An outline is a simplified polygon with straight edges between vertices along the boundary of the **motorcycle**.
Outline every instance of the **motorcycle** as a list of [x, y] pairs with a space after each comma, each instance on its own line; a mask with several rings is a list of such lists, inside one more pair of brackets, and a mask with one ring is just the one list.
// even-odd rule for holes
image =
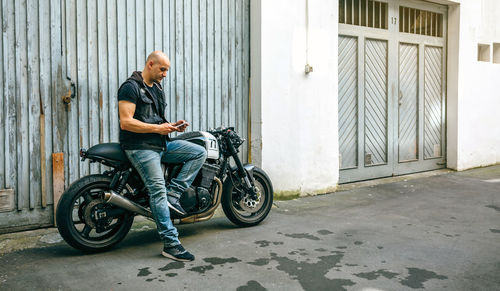
[[[57, 228], [65, 241], [74, 248], [89, 252], [95, 252], [107, 250], [122, 241], [131, 228], [135, 215], [141, 215], [155, 221], [149, 206], [149, 196], [141, 178], [129, 161], [119, 143], [105, 143], [93, 146], [87, 150], [81, 148], [80, 155], [83, 161], [87, 159], [92, 163], [97, 162], [111, 168], [102, 173], [85, 176], [73, 182], [62, 195], [57, 206], [56, 217]], [[238, 156], [239, 148], [245, 141], [230, 127], [220, 127], [214, 130], [187, 132], [171, 139], [174, 140], [185, 140], [203, 146], [207, 151], [207, 158], [192, 184], [181, 196], [180, 203], [188, 215], [180, 216], [171, 210], [171, 218], [175, 224], [182, 224], [200, 222], [212, 218], [218, 206], [222, 205], [223, 212], [230, 221], [239, 226], [246, 227], [257, 225], [265, 219], [271, 210], [273, 199], [273, 189], [271, 181], [268, 176], [262, 169], [250, 164], [243, 165]], [[176, 176], [182, 168], [182, 164], [162, 164], [166, 183]], [[231, 157], [235, 165], [230, 163]]]

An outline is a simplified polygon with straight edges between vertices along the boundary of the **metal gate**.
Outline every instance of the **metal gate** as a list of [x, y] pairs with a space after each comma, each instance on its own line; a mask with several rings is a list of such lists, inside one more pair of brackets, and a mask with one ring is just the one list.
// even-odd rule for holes
[[[78, 155], [80, 147], [87, 148], [98, 143], [118, 140], [118, 119], [116, 93], [119, 86], [134, 70], [142, 70], [147, 55], [154, 50], [163, 50], [171, 59], [171, 68], [163, 83], [166, 92], [169, 120], [185, 119], [191, 123], [191, 130], [203, 130], [220, 125], [233, 126], [246, 138], [248, 130], [249, 62], [249, 0], [106, 0], [29, 0], [25, 1], [3, 0], [1, 14], [3, 32], [1, 40], [0, 91], [0, 144], [4, 145], [4, 150], [0, 152], [0, 233], [13, 228], [53, 225], [53, 178], [52, 153], [62, 153], [64, 157], [64, 182], [66, 187], [81, 176], [102, 171], [99, 165], [81, 162]], [[241, 157], [246, 161], [248, 148], [245, 142]]]
[[340, 0], [339, 5], [339, 137], [340, 157], [340, 183], [404, 174], [441, 168], [445, 166], [445, 90], [446, 30], [447, 8], [443, 6], [419, 1], [403, 1]]

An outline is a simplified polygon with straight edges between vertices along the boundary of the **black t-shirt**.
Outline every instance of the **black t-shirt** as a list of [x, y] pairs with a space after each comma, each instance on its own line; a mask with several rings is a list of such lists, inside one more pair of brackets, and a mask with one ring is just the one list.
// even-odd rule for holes
[[[137, 87], [132, 84], [133, 83], [127, 82], [123, 84], [118, 92], [118, 101], [129, 101], [137, 105], [137, 102], [140, 96], [137, 95]], [[152, 97], [157, 99], [153, 101], [163, 100], [163, 94], [162, 90], [155, 83], [152, 87], [148, 87], [146, 84], [144, 88], [140, 89], [148, 90]], [[159, 103], [154, 102], [157, 104]]]
[[[158, 124], [167, 122], [164, 115], [165, 105], [163, 91], [156, 83], [151, 88], [134, 80], [128, 80], [122, 85], [118, 91], [118, 101], [128, 101], [134, 103], [136, 107], [133, 118], [143, 122], [153, 124]], [[134, 133], [120, 128], [120, 142], [123, 149], [151, 149], [160, 151], [165, 149], [166, 136], [154, 133]]]

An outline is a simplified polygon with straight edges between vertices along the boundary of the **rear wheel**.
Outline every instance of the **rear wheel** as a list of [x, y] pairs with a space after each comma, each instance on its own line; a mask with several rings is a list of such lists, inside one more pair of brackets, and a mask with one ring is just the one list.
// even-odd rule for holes
[[248, 193], [245, 193], [241, 186], [242, 185], [233, 185], [233, 181], [229, 176], [224, 184], [221, 204], [224, 212], [228, 219], [237, 225], [245, 227], [257, 225], [267, 217], [271, 209], [273, 200], [273, 189], [270, 179], [262, 169], [255, 167], [253, 171], [254, 183], [257, 190], [257, 199], [251, 199]]
[[110, 190], [110, 186], [111, 178], [104, 175], [91, 175], [82, 178], [73, 183], [62, 195], [57, 207], [56, 218], [57, 226], [60, 233], [64, 240], [73, 247], [88, 252], [95, 252], [107, 250], [121, 241], [129, 231], [132, 225], [134, 216], [129, 211], [115, 217], [109, 217], [99, 218], [95, 215], [116, 207], [109, 204], [104, 201], [104, 193]]

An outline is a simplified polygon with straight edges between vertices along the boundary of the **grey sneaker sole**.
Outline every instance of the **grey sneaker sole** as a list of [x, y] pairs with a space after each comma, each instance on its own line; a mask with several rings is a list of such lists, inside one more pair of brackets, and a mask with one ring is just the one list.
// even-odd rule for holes
[[162, 255], [167, 258], [177, 261], [186, 262], [193, 261], [194, 259], [193, 260], [178, 258], [172, 255], [171, 255], [164, 251], [162, 251]]
[[188, 214], [183, 212], [182, 212], [177, 209], [174, 207], [167, 201], [168, 207], [173, 210], [177, 213], [184, 216]]

